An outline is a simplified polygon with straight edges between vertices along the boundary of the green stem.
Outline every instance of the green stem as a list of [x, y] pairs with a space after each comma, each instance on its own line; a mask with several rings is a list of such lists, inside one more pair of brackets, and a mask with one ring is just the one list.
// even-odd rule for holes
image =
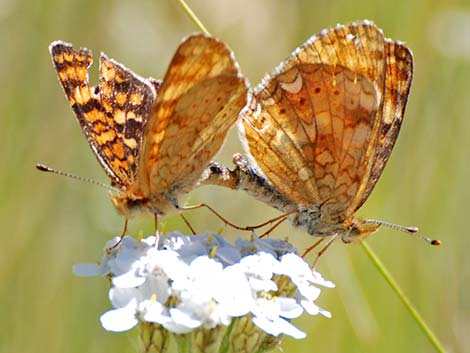
[[177, 347], [177, 352], [180, 353], [190, 353], [192, 352], [191, 339], [191, 334], [181, 334], [179, 335], [174, 335]]
[[183, 9], [195, 24], [201, 31], [207, 35], [211, 35], [210, 33], [199, 19], [192, 10], [187, 4], [184, 0], [177, 0], [180, 4]]
[[231, 322], [228, 327], [225, 333], [220, 346], [219, 353], [226, 353], [229, 351], [230, 347], [230, 342], [231, 334], [233, 330], [233, 326], [234, 327], [237, 320], [236, 318], [232, 318]]
[[362, 241], [361, 244], [366, 253], [379, 271], [395, 293], [401, 301], [405, 306], [411, 315], [417, 323], [430, 342], [439, 353], [444, 353], [445, 351], [442, 344], [415, 308], [403, 291], [378, 257], [372, 249], [366, 242]]

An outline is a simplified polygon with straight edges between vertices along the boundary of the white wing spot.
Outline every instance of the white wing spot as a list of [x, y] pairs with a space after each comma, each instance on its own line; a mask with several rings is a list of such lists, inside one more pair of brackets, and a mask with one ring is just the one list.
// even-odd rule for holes
[[294, 94], [298, 93], [301, 89], [303, 85], [303, 80], [300, 74], [297, 74], [295, 79], [294, 81], [289, 83], [283, 82], [280, 83], [281, 88], [286, 91], [292, 94]]

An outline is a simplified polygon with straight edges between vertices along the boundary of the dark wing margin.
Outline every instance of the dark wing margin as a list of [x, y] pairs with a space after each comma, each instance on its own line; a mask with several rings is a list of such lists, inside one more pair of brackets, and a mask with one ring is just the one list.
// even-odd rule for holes
[[372, 191], [378, 180], [389, 158], [399, 133], [404, 116], [405, 110], [413, 76], [413, 55], [411, 51], [404, 43], [387, 39], [385, 40], [386, 68], [384, 98], [378, 141], [373, 164], [366, 188], [359, 203], [356, 208], [357, 209], [364, 203]]
[[102, 54], [100, 58], [100, 74], [99, 85], [95, 87], [90, 87], [88, 71], [93, 61], [91, 51], [84, 49], [75, 50], [70, 44], [60, 41], [55, 41], [50, 46], [50, 52], [60, 82], [82, 129], [96, 157], [107, 174], [118, 187], [125, 188], [132, 183], [136, 176], [138, 157], [142, 143], [144, 129], [153, 104], [156, 98], [156, 90], [161, 83], [155, 80], [151, 81], [140, 77], [124, 66]]

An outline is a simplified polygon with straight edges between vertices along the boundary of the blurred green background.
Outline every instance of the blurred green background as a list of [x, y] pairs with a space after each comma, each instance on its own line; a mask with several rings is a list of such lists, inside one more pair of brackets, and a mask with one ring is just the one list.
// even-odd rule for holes
[[[71, 264], [99, 260], [105, 241], [121, 232], [123, 220], [114, 210], [106, 192], [93, 186], [37, 172], [33, 165], [39, 162], [86, 177], [108, 182], [86, 142], [58, 83], [47, 49], [51, 41], [60, 39], [93, 49], [96, 57], [101, 50], [144, 76], [162, 77], [173, 53], [182, 37], [197, 30], [175, 0], [140, 1], [52, 1], [0, 0], [0, 223], [3, 233], [0, 249], [0, 352], [135, 352], [137, 331], [119, 334], [105, 332], [99, 324], [99, 315], [109, 307], [106, 280], [77, 278], [71, 274]], [[419, 227], [423, 233], [444, 242], [439, 249], [392, 230], [382, 229], [368, 240], [450, 352], [470, 352], [470, 238], [468, 228], [470, 189], [470, 3], [466, 0], [444, 2], [415, 0], [297, 1], [268, 0], [248, 1], [193, 0], [189, 3], [211, 32], [228, 43], [235, 52], [244, 73], [255, 84], [309, 36], [335, 24], [365, 18], [375, 21], [388, 37], [406, 41], [415, 54], [415, 75], [405, 119], [396, 147], [379, 183], [358, 215]], [[433, 352], [431, 346], [358, 245], [343, 245], [339, 240], [320, 262], [318, 269], [338, 287], [323, 291], [318, 302], [333, 313], [333, 318], [308, 317], [295, 321], [309, 336], [304, 340], [284, 339], [283, 352]], [[274, 210], [242, 194], [205, 186], [192, 193], [188, 200], [189, 205], [205, 200], [237, 224], [252, 224], [275, 215]], [[215, 230], [222, 224], [203, 209], [186, 213], [198, 231]], [[301, 248], [311, 245], [313, 239], [285, 224], [274, 233], [281, 238], [287, 236]], [[233, 130], [217, 159], [230, 164], [231, 155], [241, 149]], [[151, 218], [130, 222], [130, 232], [150, 234], [154, 228]], [[167, 228], [187, 231], [177, 216], [165, 219]], [[97, 67], [92, 68], [92, 81], [96, 82]], [[226, 228], [225, 235], [242, 235]]]

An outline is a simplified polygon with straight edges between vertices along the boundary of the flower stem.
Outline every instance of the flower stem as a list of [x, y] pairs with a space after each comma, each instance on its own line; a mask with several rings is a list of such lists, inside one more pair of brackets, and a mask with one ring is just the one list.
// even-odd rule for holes
[[219, 353], [226, 353], [229, 351], [230, 345], [229, 343], [232, 331], [236, 321], [238, 321], [236, 319], [232, 319], [226, 331], [222, 340], [220, 348]]
[[417, 323], [430, 342], [434, 347], [437, 352], [441, 353], [445, 353], [445, 349], [444, 349], [442, 344], [434, 333], [427, 324], [408, 298], [392, 276], [381, 261], [377, 256], [370, 246], [364, 241], [360, 241], [361, 245], [364, 250], [381, 274], [404, 305]]
[[195, 24], [203, 33], [210, 36], [210, 33], [196, 15], [192, 10], [187, 4], [184, 0], [177, 0], [180, 4], [183, 9]]
[[191, 336], [188, 334], [182, 334], [178, 335], [174, 335], [177, 347], [177, 352], [180, 353], [190, 353], [192, 352], [191, 345]]

